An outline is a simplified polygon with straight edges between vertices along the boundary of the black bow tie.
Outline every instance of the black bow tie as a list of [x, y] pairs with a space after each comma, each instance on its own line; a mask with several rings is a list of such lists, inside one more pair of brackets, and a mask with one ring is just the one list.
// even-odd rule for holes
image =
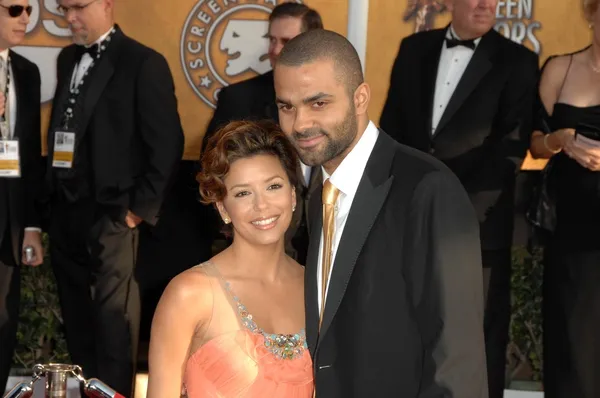
[[99, 48], [98, 44], [94, 44], [93, 46], [87, 47], [81, 45], [77, 46], [77, 58], [81, 58], [85, 53], [89, 54], [92, 58], [95, 58], [98, 53], [98, 48]]
[[461, 40], [453, 38], [445, 38], [446, 42], [447, 48], [452, 48], [456, 46], [464, 46], [473, 50], [475, 49], [475, 43], [474, 39], [468, 40]]

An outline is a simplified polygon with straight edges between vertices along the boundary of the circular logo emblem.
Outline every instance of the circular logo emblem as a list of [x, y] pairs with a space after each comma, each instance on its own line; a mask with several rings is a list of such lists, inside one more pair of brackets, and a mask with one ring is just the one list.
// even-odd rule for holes
[[[268, 72], [271, 68], [268, 56], [268, 16], [280, 0], [199, 0], [188, 16], [182, 32], [180, 52], [183, 69], [188, 82], [196, 94], [210, 107], [215, 108], [219, 91], [222, 87]], [[301, 0], [295, 0], [301, 4]]]

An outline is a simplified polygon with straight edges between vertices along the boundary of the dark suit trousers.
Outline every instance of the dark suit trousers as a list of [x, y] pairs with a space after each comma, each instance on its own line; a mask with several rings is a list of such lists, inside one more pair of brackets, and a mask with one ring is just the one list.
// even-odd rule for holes
[[4, 388], [7, 382], [11, 366], [12, 358], [16, 342], [16, 335], [18, 323], [20, 294], [20, 270], [15, 264], [12, 253], [10, 236], [7, 229], [0, 245], [0, 395], [4, 395]]
[[138, 286], [134, 278], [134, 271], [137, 253], [138, 231], [129, 229], [124, 222], [114, 220], [105, 209], [88, 200], [75, 203], [54, 203], [50, 231], [52, 264], [57, 281], [59, 297], [63, 315], [68, 348], [73, 363], [82, 366], [85, 377], [97, 377], [127, 398], [132, 395], [138, 344], [140, 313], [140, 302]]
[[482, 254], [484, 287], [484, 297], [486, 305], [484, 315], [484, 330], [486, 350], [489, 398], [502, 398], [504, 394], [506, 367], [506, 353], [508, 341], [511, 311], [510, 294], [511, 262], [511, 248], [496, 250], [483, 250]]

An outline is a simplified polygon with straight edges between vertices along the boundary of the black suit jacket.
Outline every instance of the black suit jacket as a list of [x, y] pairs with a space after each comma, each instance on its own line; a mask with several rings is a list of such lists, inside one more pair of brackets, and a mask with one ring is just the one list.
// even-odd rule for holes
[[[258, 120], [267, 119], [279, 123], [278, 111], [275, 100], [276, 96], [274, 87], [273, 72], [269, 72], [224, 88], [219, 93], [217, 106], [203, 139], [203, 149], [207, 142], [219, 128], [231, 121], [240, 120]], [[286, 252], [292, 257], [298, 260], [302, 260], [305, 254], [300, 252], [306, 251], [306, 245], [299, 243], [295, 246], [291, 240], [296, 239], [305, 239], [299, 236], [298, 232], [307, 210], [307, 205], [311, 195], [322, 182], [322, 174], [320, 168], [312, 168], [311, 177], [307, 188], [300, 182], [297, 191], [297, 206], [286, 235]], [[299, 178], [302, 178], [300, 166], [297, 173]]]
[[460, 182], [442, 163], [423, 153], [397, 143], [381, 130], [380, 134], [359, 184], [334, 260], [322, 326], [318, 333], [317, 268], [322, 222], [320, 190], [314, 194], [310, 204], [311, 240], [305, 276], [305, 291], [307, 339], [314, 363], [317, 397], [327, 398], [378, 397], [429, 398], [487, 398], [487, 386], [483, 331], [483, 301], [481, 260], [477, 220], [472, 206]]
[[384, 130], [397, 133], [393, 136], [399, 142], [432, 154], [448, 165], [464, 185], [476, 210], [481, 227], [482, 248], [491, 250], [511, 247], [512, 241], [515, 179], [526, 154], [532, 129], [532, 119], [538, 72], [538, 56], [528, 49], [505, 38], [493, 29], [484, 35], [449, 102], [433, 136], [431, 130], [434, 95], [439, 60], [447, 29], [438, 29], [409, 36], [403, 40], [393, 67], [388, 97], [381, 116], [380, 125]]
[[270, 71], [261, 75], [231, 85], [223, 88], [219, 91], [217, 106], [204, 136], [202, 148], [205, 148], [207, 140], [210, 139], [219, 128], [231, 121], [242, 120], [256, 120], [267, 119], [272, 120], [276, 123], [279, 123], [278, 112], [275, 101], [276, 96], [274, 87], [273, 72]]
[[11, 58], [12, 75], [16, 91], [17, 109], [14, 136], [19, 142], [21, 178], [2, 178], [3, 190], [7, 190], [7, 195], [0, 194], [0, 211], [2, 215], [0, 219], [0, 242], [10, 237], [4, 235], [7, 220], [10, 226], [10, 236], [15, 264], [20, 264], [23, 234], [26, 227], [40, 227], [39, 197], [43, 183], [44, 169], [45, 165], [41, 151], [40, 86], [40, 75], [38, 67], [33, 63], [13, 51], [8, 51]]
[[[126, 36], [117, 25], [117, 30], [101, 59], [88, 78], [89, 82], [77, 128], [76, 140], [80, 143], [85, 139], [89, 140], [89, 159], [91, 166], [95, 201], [115, 210], [116, 218], [123, 220], [128, 209], [150, 224], [156, 224], [164, 196], [183, 154], [184, 137], [178, 113], [173, 80], [168, 64], [162, 55]], [[60, 52], [57, 63], [57, 91], [54, 99], [48, 141], [50, 170], [53, 155], [54, 129], [60, 126], [74, 68], [77, 62], [75, 45], [70, 45]], [[51, 188], [54, 183], [51, 171], [46, 178]]]

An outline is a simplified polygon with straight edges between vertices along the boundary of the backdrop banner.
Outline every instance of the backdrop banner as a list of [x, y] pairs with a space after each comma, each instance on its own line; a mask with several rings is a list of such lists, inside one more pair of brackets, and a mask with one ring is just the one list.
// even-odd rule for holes
[[[213, 112], [220, 88], [268, 71], [270, 67], [267, 55], [268, 42], [266, 36], [268, 15], [276, 5], [290, 0], [150, 0], [115, 0], [116, 19], [126, 34], [162, 53], [168, 61], [174, 77], [179, 109], [186, 138], [184, 159], [195, 160], [199, 156], [202, 137]], [[367, 41], [366, 78], [372, 88], [371, 118], [377, 122], [387, 94], [391, 68], [402, 38], [419, 31], [447, 26], [450, 20], [449, 11], [443, 0], [369, 0], [369, 20]], [[590, 30], [582, 15], [579, 4], [557, 0], [503, 0], [498, 3], [496, 29], [507, 37], [528, 47], [540, 54], [541, 63], [549, 55], [570, 52], [584, 47], [590, 41]], [[50, 105], [56, 87], [56, 58], [61, 48], [70, 43], [70, 33], [57, 8], [57, 0], [30, 0], [33, 9], [25, 43], [14, 50], [38, 64], [42, 78], [42, 133], [45, 138]], [[325, 28], [347, 35], [348, 0], [291, 0], [302, 2], [314, 8], [323, 16]], [[539, 168], [543, 163], [528, 159], [523, 168]]]

